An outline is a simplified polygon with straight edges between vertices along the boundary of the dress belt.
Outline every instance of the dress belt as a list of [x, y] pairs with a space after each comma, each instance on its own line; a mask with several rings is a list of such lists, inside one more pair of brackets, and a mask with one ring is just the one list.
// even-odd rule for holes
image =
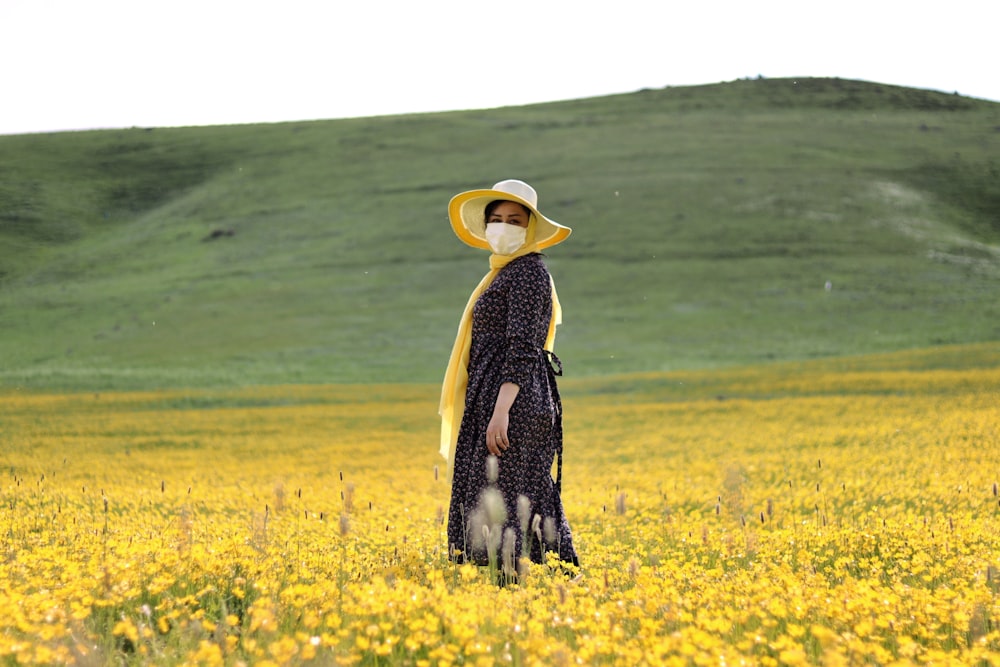
[[563, 459], [563, 436], [561, 399], [555, 377], [562, 376], [563, 372], [561, 361], [552, 351], [542, 350], [549, 378], [549, 382], [553, 395], [555, 414], [555, 427], [557, 439], [557, 476], [555, 482], [555, 487], [557, 494], [561, 495], [561, 490]]

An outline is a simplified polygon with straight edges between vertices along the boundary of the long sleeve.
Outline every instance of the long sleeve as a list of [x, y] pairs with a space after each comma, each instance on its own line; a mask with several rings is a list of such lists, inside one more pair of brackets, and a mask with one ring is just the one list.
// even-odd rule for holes
[[517, 276], [511, 282], [507, 297], [506, 356], [501, 372], [502, 382], [512, 382], [524, 388], [532, 376], [540, 372], [540, 366], [543, 362], [542, 351], [551, 320], [552, 306], [552, 295], [551, 278], [541, 262], [526, 262], [518, 266]]

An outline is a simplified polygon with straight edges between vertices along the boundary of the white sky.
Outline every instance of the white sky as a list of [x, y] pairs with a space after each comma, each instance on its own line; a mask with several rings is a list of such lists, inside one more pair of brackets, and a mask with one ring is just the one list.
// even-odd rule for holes
[[804, 0], [509, 0], [490, 2], [475, 0], [121, 0], [0, 0], [0, 134], [109, 127], [204, 125], [334, 118], [492, 107], [588, 97], [651, 88], [728, 81], [744, 77], [831, 76], [938, 90], [1000, 101], [1000, 49], [994, 33], [1000, 23], [1000, 1], [960, 0], [934, 4], [895, 0], [845, 0], [821, 3]]

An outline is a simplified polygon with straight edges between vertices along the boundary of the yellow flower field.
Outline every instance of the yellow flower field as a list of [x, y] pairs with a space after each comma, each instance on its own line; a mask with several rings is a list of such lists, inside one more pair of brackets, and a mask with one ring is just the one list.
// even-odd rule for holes
[[1000, 665], [1000, 367], [967, 370], [748, 370], [564, 382], [566, 442], [563, 497], [583, 564], [578, 573], [534, 564], [516, 586], [497, 587], [487, 570], [450, 564], [444, 546], [448, 485], [438, 473], [436, 387], [419, 385], [300, 387], [71, 395], [0, 393], [0, 662], [5, 664], [408, 665], [891, 665]]

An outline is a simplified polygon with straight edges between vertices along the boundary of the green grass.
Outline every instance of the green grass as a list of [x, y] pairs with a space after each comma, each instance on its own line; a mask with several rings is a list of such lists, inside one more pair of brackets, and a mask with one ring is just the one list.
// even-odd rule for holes
[[859, 355], [1000, 340], [1000, 105], [953, 95], [836, 79], [769, 80], [765, 79], [494, 110], [250, 126], [125, 130], [0, 137], [0, 386], [65, 389], [219, 386], [295, 382], [436, 382], [441, 378], [464, 301], [486, 269], [486, 254], [464, 247], [450, 231], [444, 209], [452, 194], [514, 176], [536, 185], [543, 212], [575, 229], [570, 239], [547, 254], [565, 310], [556, 348], [570, 377], [731, 366]]

